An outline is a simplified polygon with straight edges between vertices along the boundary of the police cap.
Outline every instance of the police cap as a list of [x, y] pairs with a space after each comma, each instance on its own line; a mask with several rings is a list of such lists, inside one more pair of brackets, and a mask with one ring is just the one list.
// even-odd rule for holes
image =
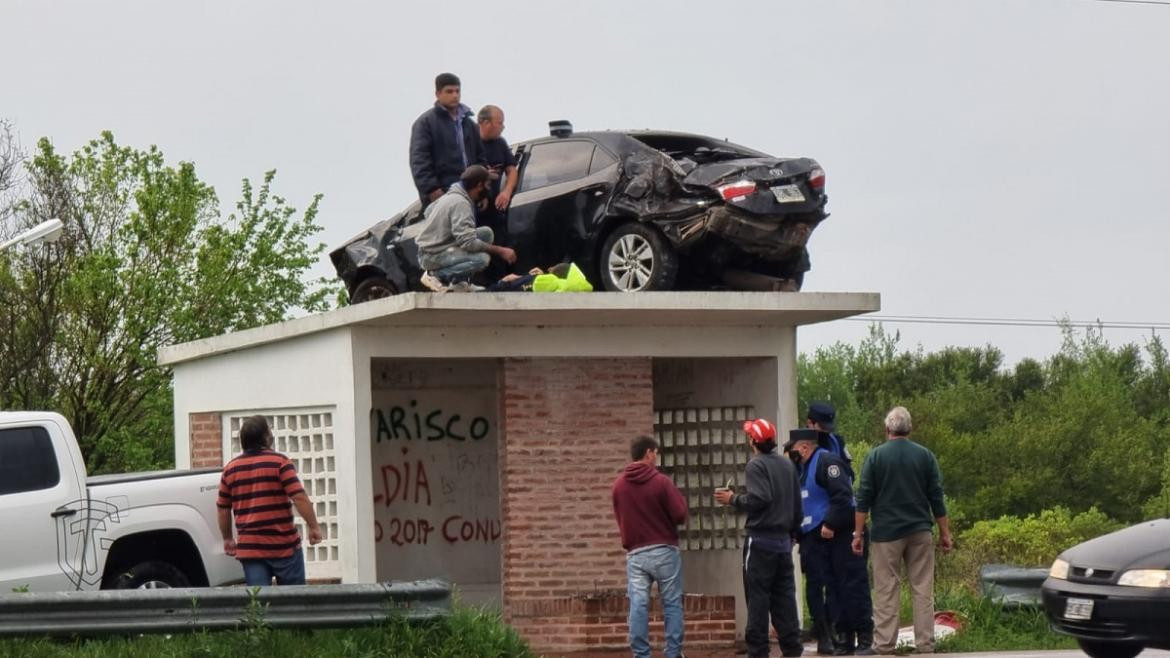
[[819, 424], [825, 431], [832, 432], [835, 427], [835, 409], [829, 402], [811, 402], [808, 408], [807, 418]]
[[784, 446], [784, 450], [789, 450], [799, 441], [819, 441], [819, 436], [821, 433], [814, 429], [801, 428], [790, 430], [789, 435], [789, 439]]

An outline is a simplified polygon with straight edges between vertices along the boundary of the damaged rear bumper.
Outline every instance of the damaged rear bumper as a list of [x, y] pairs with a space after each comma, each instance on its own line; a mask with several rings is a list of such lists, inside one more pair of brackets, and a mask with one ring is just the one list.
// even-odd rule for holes
[[814, 228], [823, 219], [823, 215], [806, 217], [764, 218], [747, 214], [725, 205], [710, 210], [706, 216], [705, 230], [707, 234], [719, 237], [745, 253], [769, 261], [787, 261], [801, 256]]

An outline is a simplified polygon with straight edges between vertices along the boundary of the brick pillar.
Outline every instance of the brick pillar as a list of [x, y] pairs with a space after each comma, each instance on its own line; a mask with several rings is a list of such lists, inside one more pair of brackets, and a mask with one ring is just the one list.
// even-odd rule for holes
[[[521, 633], [537, 653], [627, 648], [625, 557], [613, 515], [611, 492], [613, 481], [629, 460], [629, 442], [639, 434], [653, 435], [653, 378], [649, 358], [545, 358], [537, 359], [506, 359], [500, 371], [500, 488], [502, 520], [502, 604], [505, 620]], [[709, 647], [732, 652], [735, 638], [735, 597], [687, 593], [684, 605], [688, 648]], [[661, 612], [656, 599], [651, 611], [651, 639], [662, 648]]]
[[189, 414], [191, 464], [192, 468], [202, 468], [221, 467], [224, 463], [224, 457], [222, 453], [222, 427], [221, 414], [213, 412]]

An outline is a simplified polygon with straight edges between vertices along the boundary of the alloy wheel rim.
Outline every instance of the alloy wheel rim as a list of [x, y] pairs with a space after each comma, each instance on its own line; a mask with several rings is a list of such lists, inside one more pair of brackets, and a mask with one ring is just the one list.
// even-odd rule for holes
[[139, 587], [139, 589], [167, 589], [171, 588], [170, 584], [164, 581], [156, 580], [152, 580], [142, 583]]
[[608, 260], [608, 266], [611, 278], [621, 291], [638, 291], [643, 289], [649, 284], [654, 266], [654, 256], [652, 247], [648, 240], [636, 234], [627, 234], [618, 239], [610, 253]]

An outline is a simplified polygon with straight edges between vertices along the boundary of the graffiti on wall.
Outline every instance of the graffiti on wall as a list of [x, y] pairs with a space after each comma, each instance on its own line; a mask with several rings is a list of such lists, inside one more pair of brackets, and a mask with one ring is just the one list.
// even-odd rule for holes
[[374, 534], [379, 579], [442, 575], [456, 582], [498, 582], [499, 547], [503, 528], [500, 520], [497, 457], [497, 400], [494, 388], [444, 387], [440, 376], [414, 374], [407, 380], [433, 387], [409, 390], [375, 390], [371, 413]]
[[[497, 542], [502, 532], [499, 518], [465, 518], [462, 514], [453, 513], [438, 521], [426, 516], [403, 518], [394, 515], [385, 521], [375, 520], [375, 543], [386, 540], [395, 545], [416, 544], [427, 545], [436, 531], [435, 539], [453, 543], [464, 541]], [[405, 506], [423, 506], [430, 509], [435, 506], [425, 460], [411, 458], [409, 448], [403, 447], [401, 461], [381, 464], [379, 468], [380, 478], [375, 480], [374, 506], [392, 510]], [[453, 473], [443, 473], [438, 480], [439, 493], [443, 500], [458, 503], [460, 484], [483, 474], [483, 468], [489, 465], [483, 457], [474, 460], [466, 455], [458, 455]], [[474, 487], [481, 490], [488, 487]]]

